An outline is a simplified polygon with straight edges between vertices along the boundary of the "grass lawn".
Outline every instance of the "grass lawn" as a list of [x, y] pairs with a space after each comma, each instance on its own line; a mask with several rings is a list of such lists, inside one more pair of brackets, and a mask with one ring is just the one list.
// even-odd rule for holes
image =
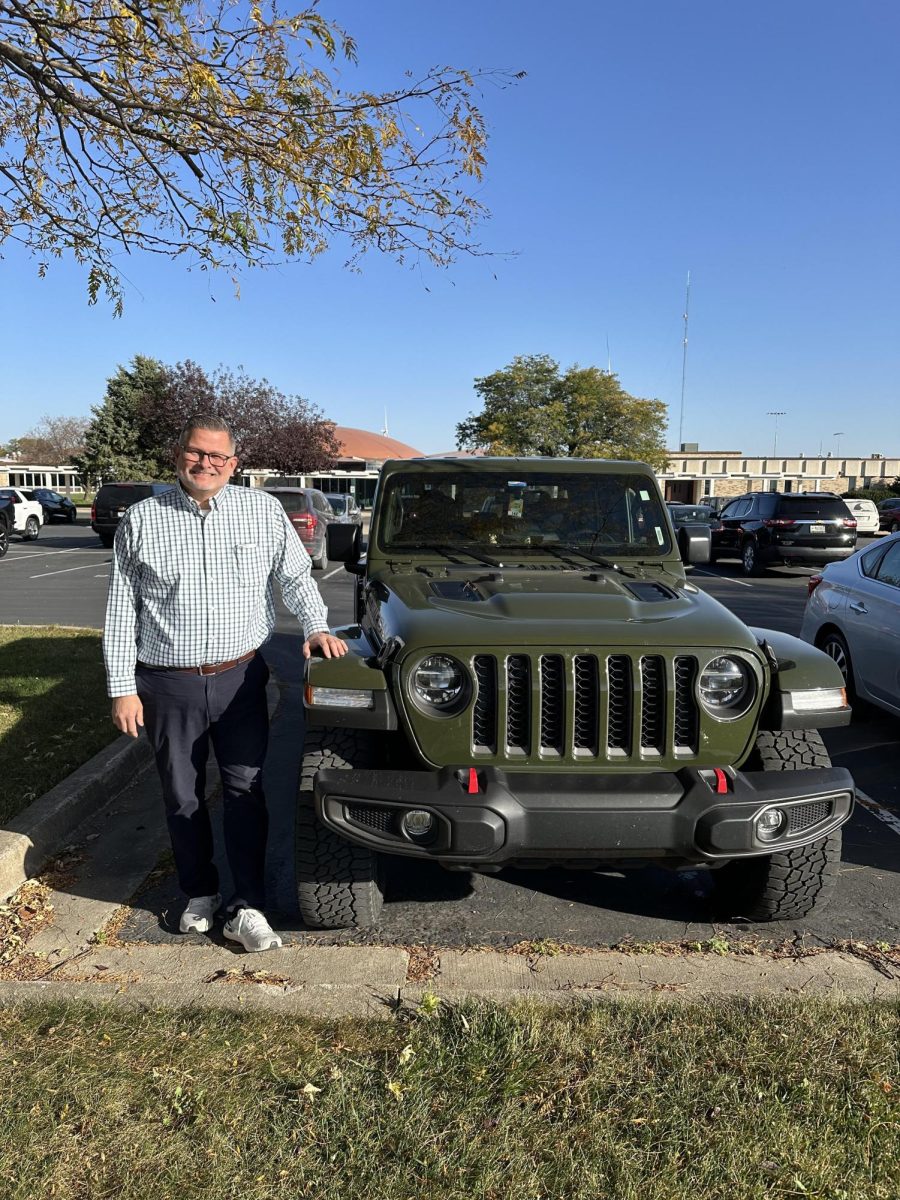
[[900, 1192], [900, 1007], [893, 1005], [798, 1000], [786, 1002], [610, 1003], [563, 1009], [444, 1006], [403, 1019], [324, 1023], [294, 1017], [209, 1011], [181, 1013], [32, 1005], [0, 1010], [0, 1191], [4, 1199], [231, 1200], [400, 1200], [436, 1197], [446, 1200], [753, 1200], [764, 1197], [816, 1197], [831, 1200], [894, 1200]]
[[120, 735], [111, 723], [98, 631], [38, 626], [0, 626], [0, 822], [8, 820]]

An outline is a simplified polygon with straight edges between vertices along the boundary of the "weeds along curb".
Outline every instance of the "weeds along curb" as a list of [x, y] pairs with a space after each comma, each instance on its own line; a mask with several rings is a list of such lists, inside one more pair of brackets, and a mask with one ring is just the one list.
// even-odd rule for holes
[[106, 805], [152, 762], [152, 750], [146, 735], [136, 739], [122, 735], [11, 820], [0, 831], [0, 900], [5, 899], [40, 871], [46, 861], [63, 847], [65, 840], [82, 821]]

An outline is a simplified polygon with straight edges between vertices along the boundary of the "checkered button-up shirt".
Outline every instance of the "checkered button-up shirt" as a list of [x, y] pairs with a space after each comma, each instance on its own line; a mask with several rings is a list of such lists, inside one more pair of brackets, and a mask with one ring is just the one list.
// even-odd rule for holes
[[128, 508], [116, 531], [106, 613], [103, 646], [110, 697], [136, 694], [135, 670], [137, 661], [165, 667], [190, 667], [232, 660], [261, 646], [275, 629], [273, 579], [279, 582], [285, 606], [300, 619], [306, 637], [328, 630], [326, 608], [311, 575], [311, 561], [277, 499], [258, 489], [227, 486], [211, 499], [209, 509], [203, 512], [178, 484], [173, 489], [148, 498]]

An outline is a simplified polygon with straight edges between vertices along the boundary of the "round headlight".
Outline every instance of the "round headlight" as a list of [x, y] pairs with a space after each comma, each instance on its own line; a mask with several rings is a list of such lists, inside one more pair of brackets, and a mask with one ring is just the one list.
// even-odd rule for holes
[[447, 655], [434, 655], [426, 658], [416, 667], [412, 677], [412, 684], [416, 698], [420, 703], [443, 710], [453, 707], [461, 698], [465, 685], [465, 677], [463, 669], [460, 664]]
[[700, 674], [698, 685], [700, 699], [705, 708], [713, 715], [735, 715], [735, 710], [743, 710], [748, 704], [751, 694], [751, 678], [748, 668], [739, 660], [724, 656], [711, 660]]

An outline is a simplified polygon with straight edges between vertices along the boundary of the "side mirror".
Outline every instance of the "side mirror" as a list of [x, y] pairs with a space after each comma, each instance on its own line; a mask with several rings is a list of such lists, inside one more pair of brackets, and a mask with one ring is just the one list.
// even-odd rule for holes
[[678, 532], [678, 542], [681, 561], [685, 564], [708, 564], [711, 560], [711, 530], [707, 524], [694, 523], [682, 526]]
[[333, 522], [327, 526], [328, 557], [337, 562], [351, 563], [359, 560], [361, 552], [361, 542], [359, 525]]

